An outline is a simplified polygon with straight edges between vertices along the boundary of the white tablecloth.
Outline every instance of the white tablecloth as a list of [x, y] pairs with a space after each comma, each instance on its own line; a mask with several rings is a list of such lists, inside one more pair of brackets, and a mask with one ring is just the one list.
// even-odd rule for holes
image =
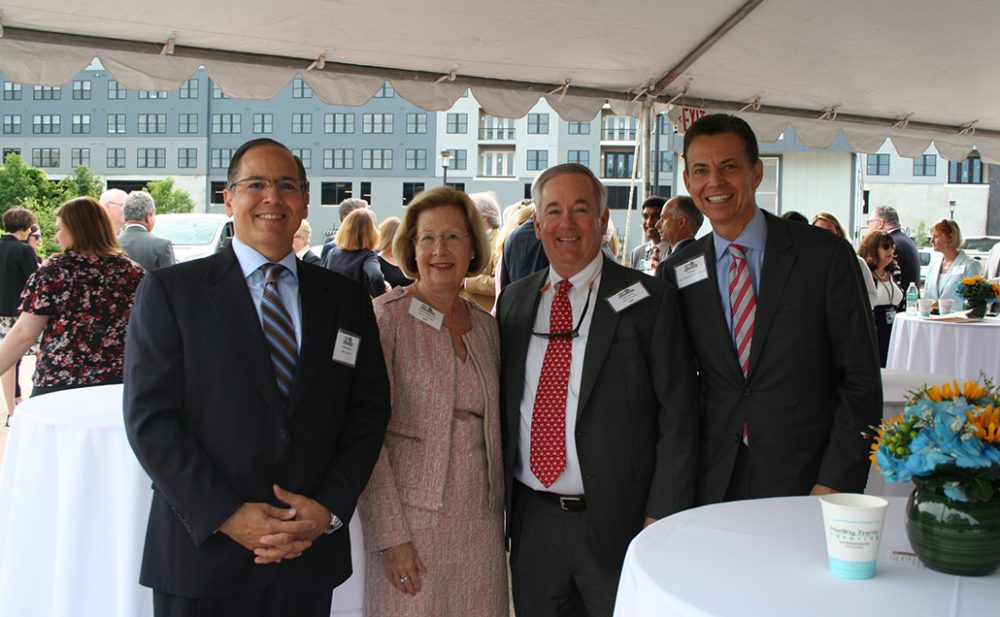
[[[31, 399], [18, 406], [8, 440], [0, 477], [0, 617], [50, 616], [55, 617], [152, 617], [152, 592], [137, 584], [151, 496], [150, 481], [134, 457], [125, 435], [121, 411], [122, 385], [91, 387], [55, 393]], [[364, 560], [359, 519], [355, 516], [350, 526], [355, 575], [335, 591], [331, 614], [337, 617], [362, 617]]]
[[934, 373], [948, 375], [950, 379], [967, 380], [979, 380], [981, 370], [995, 383], [1000, 382], [1000, 319], [989, 317], [981, 321], [964, 323], [948, 323], [898, 313], [893, 326], [888, 353], [887, 368], [912, 372]]
[[728, 616], [809, 617], [985, 617], [997, 614], [1000, 603], [1000, 572], [987, 577], [959, 577], [938, 573], [918, 565], [914, 556], [889, 557], [893, 551], [911, 552], [904, 528], [905, 498], [890, 498], [875, 578], [861, 581], [835, 579], [828, 570], [821, 510], [818, 497], [794, 497], [718, 504], [684, 511], [653, 524], [632, 541], [626, 557], [616, 600], [615, 617], [724, 617]]

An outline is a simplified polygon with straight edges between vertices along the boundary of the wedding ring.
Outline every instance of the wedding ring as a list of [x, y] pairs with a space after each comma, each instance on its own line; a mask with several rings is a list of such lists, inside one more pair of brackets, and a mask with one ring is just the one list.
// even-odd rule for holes
[[404, 575], [406, 576], [400, 577], [399, 581], [401, 584], [407, 582], [405, 581], [409, 580], [409, 576], [408, 575]]

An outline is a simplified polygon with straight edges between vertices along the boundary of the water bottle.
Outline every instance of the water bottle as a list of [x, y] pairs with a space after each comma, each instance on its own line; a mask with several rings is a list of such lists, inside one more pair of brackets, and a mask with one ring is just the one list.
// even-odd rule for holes
[[917, 315], [918, 311], [918, 303], [919, 293], [915, 282], [911, 282], [908, 287], [906, 293], [906, 311], [907, 315]]

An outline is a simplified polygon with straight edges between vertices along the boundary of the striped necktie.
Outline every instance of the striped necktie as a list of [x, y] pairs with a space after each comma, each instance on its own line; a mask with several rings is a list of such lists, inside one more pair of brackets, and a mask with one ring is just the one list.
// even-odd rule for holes
[[263, 329], [269, 348], [278, 388], [284, 402], [288, 399], [297, 364], [298, 352], [293, 321], [281, 298], [278, 288], [278, 280], [286, 270], [283, 265], [268, 262], [260, 267], [265, 276], [265, 282], [262, 300]]
[[728, 272], [732, 327], [732, 335], [744, 377], [748, 375], [751, 343], [753, 335], [756, 303], [748, 266], [744, 253], [744, 247], [730, 243], [728, 249], [732, 257]]

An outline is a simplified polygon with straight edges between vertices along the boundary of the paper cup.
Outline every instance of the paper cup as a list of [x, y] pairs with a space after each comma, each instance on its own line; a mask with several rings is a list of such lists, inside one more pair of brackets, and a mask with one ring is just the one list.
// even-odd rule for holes
[[878, 552], [888, 500], [882, 498], [859, 494], [837, 493], [820, 497], [825, 529], [829, 568], [832, 574], [840, 578], [858, 580], [874, 577]]
[[931, 312], [934, 300], [930, 299], [918, 299], [918, 312], [919, 316], [925, 317], [929, 317]]
[[939, 314], [944, 315], [952, 312], [953, 308], [954, 300], [950, 299], [938, 299]]

